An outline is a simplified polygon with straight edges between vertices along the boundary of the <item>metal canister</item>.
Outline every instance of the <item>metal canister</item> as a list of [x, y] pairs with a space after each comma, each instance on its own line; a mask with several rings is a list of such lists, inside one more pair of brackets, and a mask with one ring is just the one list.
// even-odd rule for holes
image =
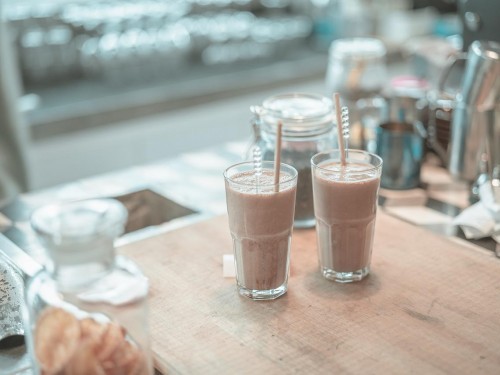
[[391, 189], [399, 189], [397, 190], [416, 188], [420, 182], [420, 171], [423, 158], [423, 138], [413, 124], [401, 122], [389, 122], [380, 125], [377, 129], [377, 153], [384, 161], [384, 165], [381, 178], [381, 187]]

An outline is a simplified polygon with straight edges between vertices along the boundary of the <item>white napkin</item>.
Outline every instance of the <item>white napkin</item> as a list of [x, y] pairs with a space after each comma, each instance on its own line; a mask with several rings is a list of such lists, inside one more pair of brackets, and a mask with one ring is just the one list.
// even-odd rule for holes
[[224, 254], [223, 257], [223, 277], [226, 278], [233, 278], [235, 277], [235, 273], [234, 256], [233, 254]]
[[479, 186], [479, 191], [480, 201], [466, 209], [454, 219], [453, 224], [461, 227], [467, 239], [477, 239], [492, 236], [498, 243], [500, 240], [500, 205], [495, 201], [492, 189], [489, 181]]
[[134, 301], [143, 299], [148, 293], [149, 282], [147, 278], [142, 276], [141, 277], [131, 278], [127, 272], [119, 272], [117, 271], [106, 277], [102, 278], [94, 289], [80, 294], [78, 294], [78, 298], [84, 302], [93, 303], [108, 303], [115, 306], [120, 306]]

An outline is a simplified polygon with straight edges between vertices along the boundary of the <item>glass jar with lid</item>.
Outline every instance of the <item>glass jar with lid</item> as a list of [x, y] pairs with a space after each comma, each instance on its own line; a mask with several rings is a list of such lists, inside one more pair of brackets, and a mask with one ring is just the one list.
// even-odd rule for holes
[[148, 281], [133, 262], [115, 255], [114, 240], [123, 232], [127, 216], [126, 208], [114, 199], [96, 199], [44, 206], [33, 213], [31, 223], [48, 254], [46, 267], [29, 280], [26, 289], [26, 305], [24, 315], [26, 338], [35, 373], [48, 374], [153, 374], [147, 316]]
[[259, 106], [252, 106], [251, 110], [254, 115], [252, 122], [255, 137], [253, 147], [260, 147], [263, 160], [273, 160], [276, 140], [276, 130], [278, 122], [282, 122], [282, 144], [281, 161], [295, 167], [298, 172], [298, 178], [294, 224], [295, 228], [306, 228], [314, 226], [315, 222], [312, 191], [311, 158], [316, 153], [336, 147], [337, 143], [336, 133], [332, 130], [335, 117], [333, 102], [324, 96], [306, 93], [287, 93], [273, 96], [268, 98]]

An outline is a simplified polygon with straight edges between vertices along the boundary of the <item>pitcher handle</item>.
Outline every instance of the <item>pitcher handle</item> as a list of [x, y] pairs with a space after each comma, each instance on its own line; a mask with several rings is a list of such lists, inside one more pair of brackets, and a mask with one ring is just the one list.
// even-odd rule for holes
[[455, 93], [450, 93], [446, 91], [445, 86], [451, 73], [455, 67], [456, 67], [458, 62], [467, 60], [467, 54], [466, 52], [462, 52], [456, 56], [449, 57], [449, 61], [442, 74], [439, 80], [438, 87], [439, 92], [447, 94], [453, 97], [457, 94]]

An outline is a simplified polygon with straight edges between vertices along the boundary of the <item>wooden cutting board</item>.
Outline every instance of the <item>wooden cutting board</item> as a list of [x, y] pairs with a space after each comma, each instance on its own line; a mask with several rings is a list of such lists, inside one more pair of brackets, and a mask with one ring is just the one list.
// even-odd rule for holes
[[371, 275], [358, 284], [339, 284], [326, 280], [319, 274], [314, 230], [294, 230], [289, 292], [275, 301], [253, 301], [237, 295], [234, 279], [222, 278], [222, 255], [233, 252], [226, 217], [219, 217], [123, 247], [120, 252], [135, 260], [151, 280], [150, 319], [154, 353], [160, 372], [172, 374], [309, 374], [315, 373], [389, 374], [500, 374], [500, 261], [490, 253], [457, 243], [401, 221], [379, 211], [377, 225]]

